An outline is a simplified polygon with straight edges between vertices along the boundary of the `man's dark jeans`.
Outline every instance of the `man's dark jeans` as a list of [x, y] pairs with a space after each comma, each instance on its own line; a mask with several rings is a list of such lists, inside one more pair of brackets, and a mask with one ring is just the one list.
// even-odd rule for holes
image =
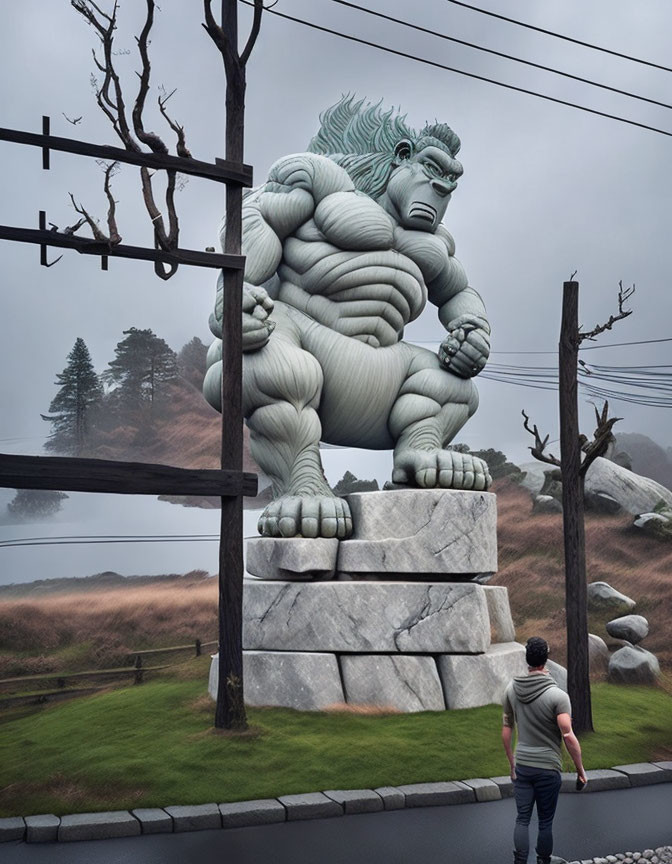
[[517, 816], [514, 833], [515, 862], [526, 862], [529, 850], [529, 824], [535, 802], [537, 807], [538, 833], [536, 852], [541, 859], [550, 858], [553, 848], [552, 825], [561, 784], [561, 776], [558, 771], [519, 765], [515, 765], [516, 779], [514, 783]]

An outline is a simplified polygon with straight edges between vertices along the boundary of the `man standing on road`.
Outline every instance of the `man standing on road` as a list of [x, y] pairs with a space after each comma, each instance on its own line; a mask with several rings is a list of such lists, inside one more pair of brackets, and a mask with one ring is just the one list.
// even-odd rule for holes
[[[536, 802], [538, 819], [537, 864], [548, 864], [564, 860], [552, 856], [553, 845], [552, 826], [561, 784], [562, 756], [562, 743], [563, 739], [577, 770], [577, 789], [583, 788], [587, 780], [583, 766], [580, 745], [572, 730], [571, 719], [571, 705], [568, 695], [558, 686], [545, 667], [549, 651], [546, 641], [539, 637], [531, 637], [526, 644], [527, 675], [514, 678], [507, 687], [503, 701], [503, 717], [502, 740], [510, 765], [510, 771], [514, 784], [517, 815], [514, 833], [514, 864], [526, 864], [529, 850], [529, 824], [533, 808]], [[513, 725], [518, 727], [515, 761], [512, 749]]]

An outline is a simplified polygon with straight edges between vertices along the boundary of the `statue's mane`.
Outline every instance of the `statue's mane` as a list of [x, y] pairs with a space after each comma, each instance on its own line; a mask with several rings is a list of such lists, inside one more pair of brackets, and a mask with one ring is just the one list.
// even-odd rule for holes
[[365, 99], [356, 100], [352, 94], [345, 94], [340, 101], [320, 114], [320, 128], [309, 144], [308, 151], [328, 156], [347, 171], [357, 189], [376, 199], [384, 191], [394, 162], [394, 148], [400, 140], [405, 139], [418, 149], [429, 144], [437, 145], [455, 157], [460, 147], [460, 140], [446, 124], [428, 125], [419, 133], [406, 124], [406, 115], [402, 115], [393, 107], [386, 111], [381, 109], [382, 101], [376, 104], [366, 103]]

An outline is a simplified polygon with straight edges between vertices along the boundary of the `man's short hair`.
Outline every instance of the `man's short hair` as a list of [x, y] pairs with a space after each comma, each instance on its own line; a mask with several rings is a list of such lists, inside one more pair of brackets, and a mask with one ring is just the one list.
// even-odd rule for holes
[[549, 650], [547, 642], [542, 637], [531, 637], [526, 644], [526, 661], [528, 666], [534, 668], [544, 666], [548, 658]]

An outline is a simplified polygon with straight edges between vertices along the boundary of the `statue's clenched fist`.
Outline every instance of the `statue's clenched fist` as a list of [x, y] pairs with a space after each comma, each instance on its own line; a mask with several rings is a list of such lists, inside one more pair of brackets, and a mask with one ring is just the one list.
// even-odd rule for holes
[[245, 283], [243, 288], [242, 305], [242, 341], [243, 351], [253, 351], [265, 346], [276, 324], [269, 317], [274, 307], [273, 301], [269, 296], [264, 288]]
[[490, 328], [486, 319], [479, 316], [466, 314], [453, 319], [447, 326], [447, 334], [439, 349], [438, 355], [441, 362], [448, 370], [463, 378], [469, 378], [475, 376], [484, 368], [490, 353]]

